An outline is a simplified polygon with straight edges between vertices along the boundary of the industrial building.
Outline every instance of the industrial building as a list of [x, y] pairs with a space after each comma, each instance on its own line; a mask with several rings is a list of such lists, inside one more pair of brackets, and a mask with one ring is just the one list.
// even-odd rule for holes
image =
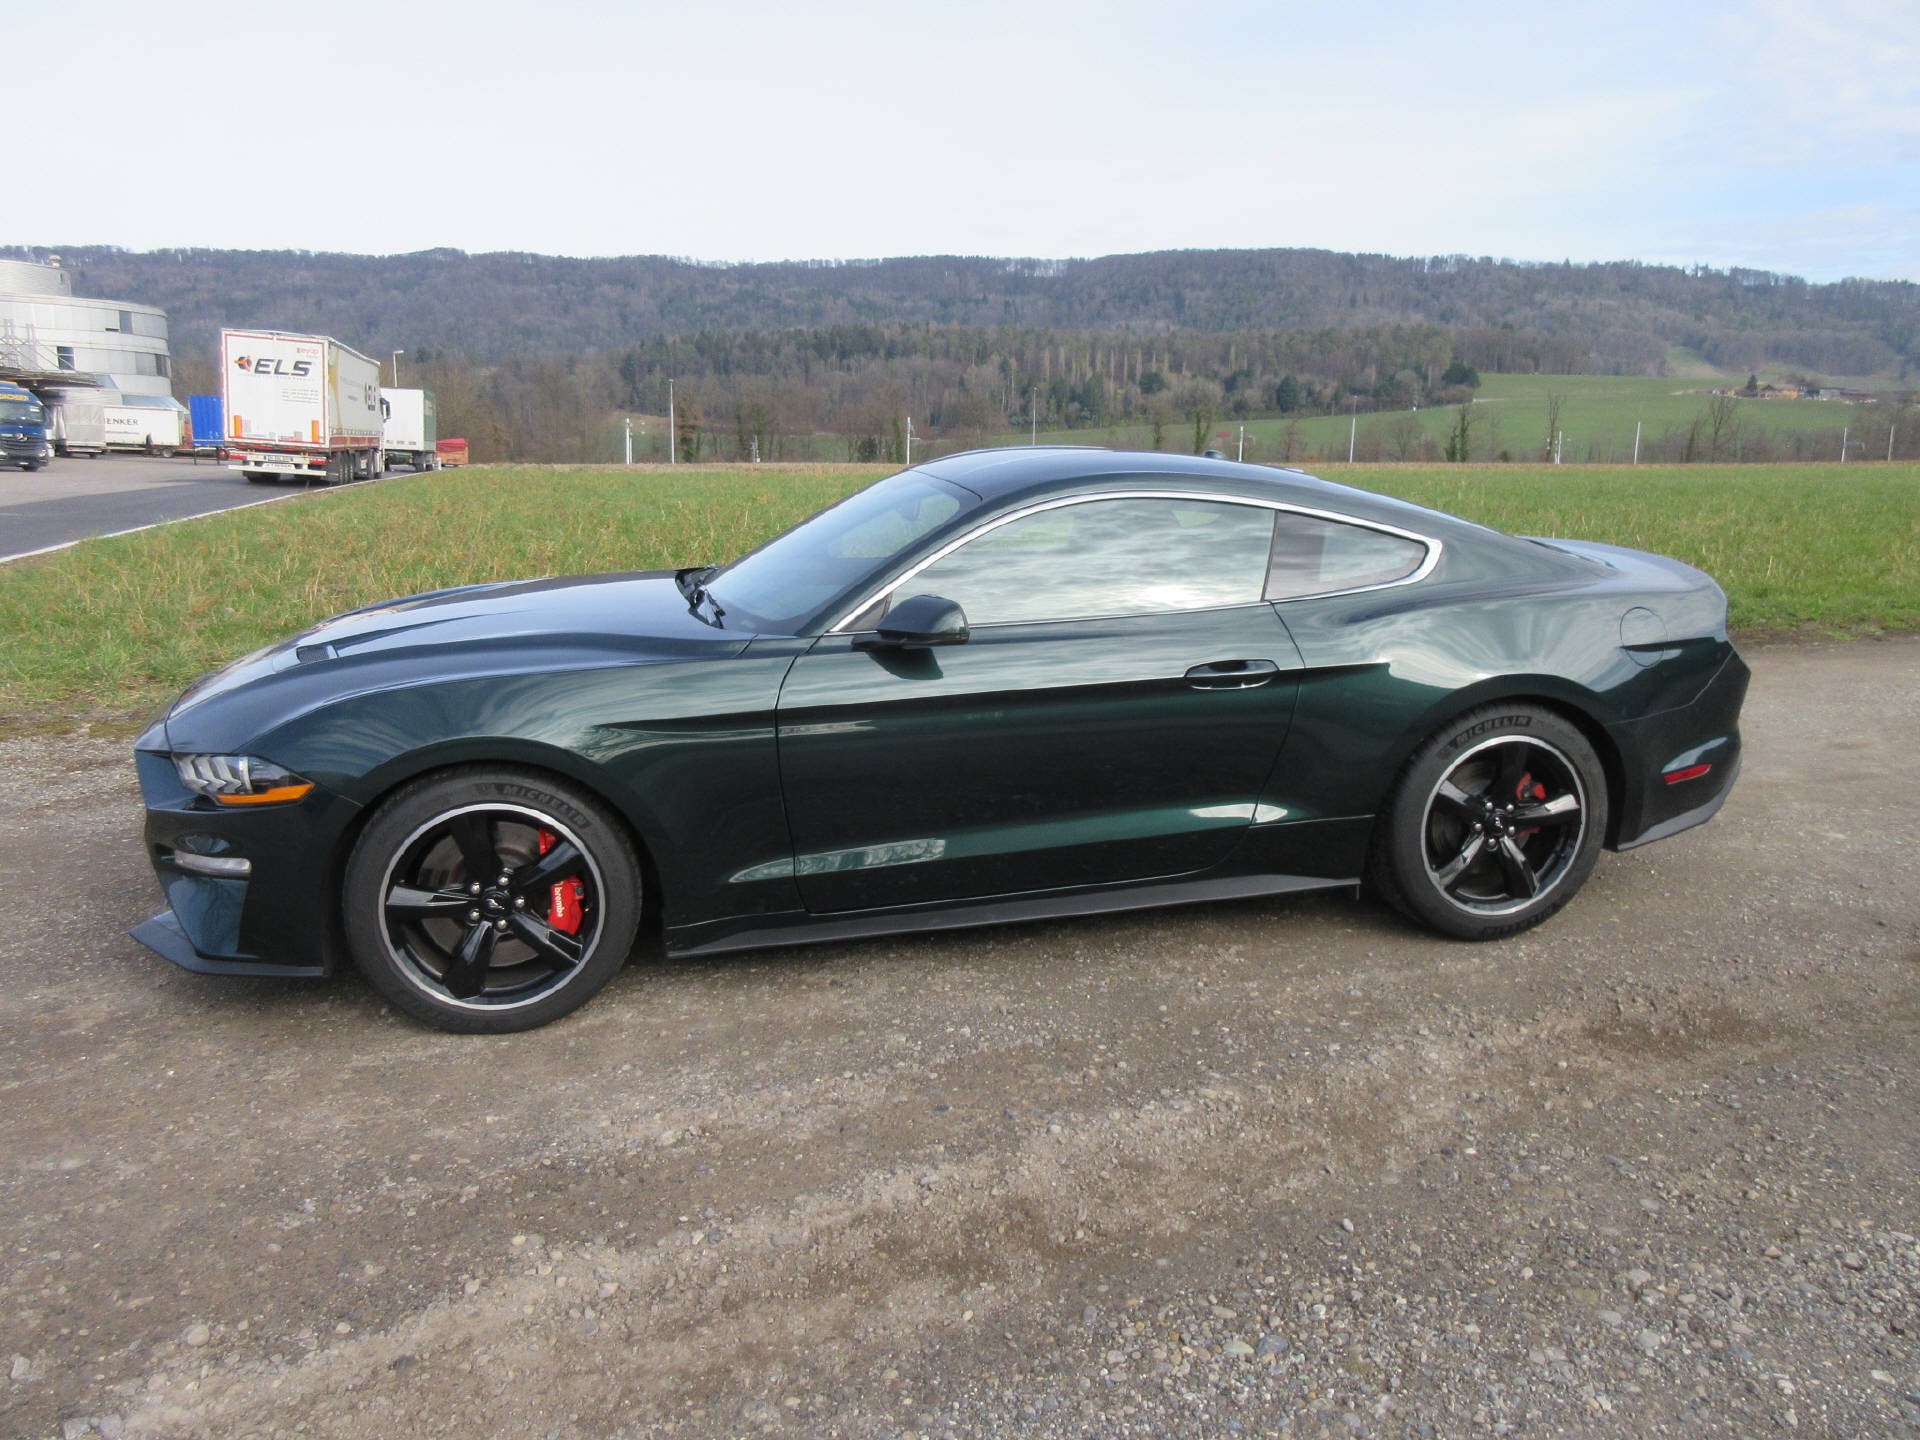
[[54, 258], [50, 263], [0, 259], [0, 377], [39, 388], [95, 387], [129, 396], [172, 397], [167, 314], [156, 307], [124, 301], [78, 297], [72, 293], [72, 277]]

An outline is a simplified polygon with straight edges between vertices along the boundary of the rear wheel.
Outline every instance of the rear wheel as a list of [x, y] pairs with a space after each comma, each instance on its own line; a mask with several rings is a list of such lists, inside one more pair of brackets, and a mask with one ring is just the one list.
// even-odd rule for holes
[[1539, 706], [1514, 705], [1484, 708], [1466, 715], [1426, 741], [1409, 761], [1376, 834], [1371, 870], [1376, 887], [1405, 914], [1447, 934], [1466, 939], [1492, 939], [1524, 930], [1548, 918], [1574, 896], [1597, 862], [1608, 819], [1605, 774], [1591, 745], [1575, 726]]
[[459, 1032], [505, 1033], [542, 1026], [584, 1004], [616, 974], [632, 948], [640, 911], [640, 865], [625, 832], [597, 800], [555, 779], [512, 771], [473, 771], [428, 778], [397, 793], [369, 822], [349, 860], [343, 898], [347, 934], [355, 962], [375, 988], [400, 1009], [438, 1028]]

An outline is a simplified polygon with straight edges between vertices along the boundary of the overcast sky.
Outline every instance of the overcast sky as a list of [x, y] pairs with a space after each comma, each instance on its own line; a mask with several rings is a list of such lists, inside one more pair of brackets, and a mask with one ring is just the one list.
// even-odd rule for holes
[[1302, 246], [1354, 251], [1753, 265], [1828, 280], [1850, 275], [1920, 279], [1920, 34], [1914, 0], [1626, 0], [1564, 8], [1541, 0], [1489, 0], [1455, 9], [1385, 0], [1300, 3], [847, 3], [843, 0], [492, 3], [164, 4], [91, 0], [85, 7], [14, 6], [7, 22], [9, 136], [39, 146], [45, 182], [10, 188], [0, 239], [19, 243], [284, 248], [390, 253], [437, 247], [592, 255], [662, 253], [717, 260], [953, 253], [1058, 257], [1176, 248]]

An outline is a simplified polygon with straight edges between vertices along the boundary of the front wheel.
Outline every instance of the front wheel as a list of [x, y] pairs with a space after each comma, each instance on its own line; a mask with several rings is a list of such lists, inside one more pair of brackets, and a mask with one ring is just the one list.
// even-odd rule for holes
[[376, 989], [402, 1010], [445, 1031], [501, 1033], [540, 1027], [585, 1003], [616, 975], [632, 948], [640, 913], [641, 870], [632, 845], [618, 822], [596, 799], [548, 776], [489, 769], [429, 777], [400, 791], [369, 821], [348, 862], [343, 898], [347, 936], [355, 962]]
[[1608, 803], [1604, 771], [1589, 741], [1568, 721], [1535, 705], [1485, 707], [1462, 717], [1428, 739], [1410, 760], [1378, 825], [1370, 869], [1377, 890], [1409, 916], [1456, 938], [1482, 940], [1513, 934], [1547, 919], [1573, 897], [1594, 867], [1606, 832]]

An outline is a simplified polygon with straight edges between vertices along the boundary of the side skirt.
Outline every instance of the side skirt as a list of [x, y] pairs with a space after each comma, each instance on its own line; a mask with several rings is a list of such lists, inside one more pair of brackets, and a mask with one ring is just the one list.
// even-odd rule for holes
[[1134, 887], [1012, 898], [1005, 897], [933, 907], [909, 907], [821, 919], [797, 913], [787, 917], [761, 916], [709, 923], [666, 934], [666, 948], [670, 957], [701, 956], [773, 946], [832, 942], [899, 934], [971, 928], [1073, 916], [1084, 916], [1356, 886], [1359, 876], [1341, 878], [1264, 874], [1141, 885]]

